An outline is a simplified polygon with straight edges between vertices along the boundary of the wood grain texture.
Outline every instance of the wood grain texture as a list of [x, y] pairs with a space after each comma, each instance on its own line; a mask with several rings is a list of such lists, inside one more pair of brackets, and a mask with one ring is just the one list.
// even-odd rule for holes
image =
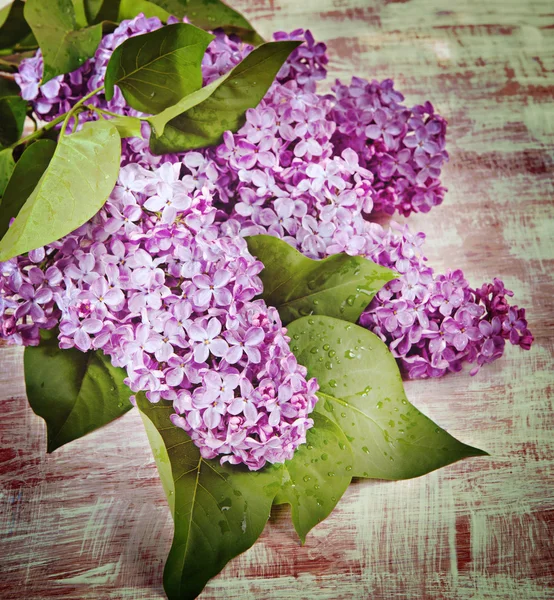
[[[549, 0], [303, 0], [234, 0], [232, 4], [247, 15], [267, 39], [272, 31], [307, 27], [330, 47], [330, 81], [355, 75], [380, 79], [392, 76], [410, 105], [429, 99], [449, 121], [448, 147], [451, 157], [443, 178], [449, 190], [444, 204], [427, 215], [410, 217], [411, 228], [428, 233], [426, 253], [434, 269], [462, 268], [473, 285], [499, 275], [527, 309], [536, 344], [529, 354], [509, 347], [504, 357], [472, 379], [466, 374], [450, 375], [440, 380], [407, 382], [407, 395], [416, 406], [460, 439], [489, 451], [492, 457], [472, 459], [407, 482], [360, 481], [351, 486], [333, 514], [310, 534], [303, 548], [295, 537], [286, 508], [275, 509], [261, 540], [209, 583], [201, 597], [205, 600], [379, 599], [554, 599], [553, 406], [553, 349], [554, 185], [554, 8]], [[25, 404], [21, 349], [0, 348], [0, 596], [3, 600], [68, 599], [164, 599], [160, 576], [171, 539], [171, 519], [139, 416], [133, 410], [114, 424], [46, 457], [45, 426]]]

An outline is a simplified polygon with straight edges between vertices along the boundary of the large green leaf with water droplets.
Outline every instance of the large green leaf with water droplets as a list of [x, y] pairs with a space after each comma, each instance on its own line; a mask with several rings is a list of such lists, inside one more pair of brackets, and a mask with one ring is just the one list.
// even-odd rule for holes
[[10, 219], [15, 218], [39, 181], [47, 167], [55, 151], [56, 144], [53, 140], [43, 139], [31, 144], [24, 152], [18, 161], [3, 195], [0, 206], [0, 239], [4, 236], [9, 227]]
[[264, 41], [245, 17], [220, 0], [151, 0], [178, 18], [186, 17], [195, 25], [203, 29], [212, 30], [219, 28], [223, 29], [227, 34], [235, 34], [245, 41], [254, 45], [259, 45]]
[[265, 287], [262, 296], [266, 303], [277, 308], [284, 324], [310, 314], [320, 314], [339, 318], [347, 321], [356, 322], [379, 289], [397, 276], [394, 272], [359, 256], [350, 256], [345, 253], [337, 254], [322, 260], [313, 260], [306, 257], [281, 239], [267, 235], [260, 235], [247, 238], [249, 251], [264, 264], [264, 270], [259, 274]]
[[324, 415], [314, 412], [311, 416], [314, 420], [314, 425], [307, 433], [307, 443], [299, 446], [292, 459], [285, 462], [283, 469], [284, 473], [283, 486], [275, 500], [275, 504], [287, 503], [291, 505], [292, 519], [295, 528], [303, 543], [308, 532], [331, 513], [351, 482], [353, 457], [350, 445], [341, 429]]
[[46, 83], [55, 76], [71, 72], [82, 66], [85, 61], [93, 56], [102, 38], [102, 28], [101, 24], [90, 27], [80, 28], [77, 19], [74, 6], [72, 0], [26, 0], [24, 11], [25, 18], [37, 40], [42, 52], [44, 60], [44, 70], [42, 83]]
[[57, 240], [73, 231], [94, 216], [103, 205], [114, 187], [119, 173], [121, 142], [116, 127], [106, 120], [86, 123], [79, 132], [61, 137], [53, 156], [45, 172], [19, 212], [14, 222], [0, 242], [0, 262]]
[[214, 36], [190, 24], [176, 23], [146, 34], [130, 38], [115, 49], [108, 64], [105, 79], [105, 93], [108, 100], [113, 97], [115, 84], [120, 88], [127, 103], [135, 109], [148, 113], [157, 113], [172, 105], [201, 87], [202, 83], [201, 61], [207, 46]]
[[172, 424], [169, 417], [174, 412], [171, 403], [162, 401], [156, 404], [149, 403], [143, 394], [139, 394], [136, 402], [147, 425], [146, 429], [173, 513], [175, 525], [174, 538], [164, 571], [164, 587], [169, 600], [186, 600], [196, 598], [211, 577], [220, 572], [229, 560], [248, 549], [259, 537], [268, 519], [273, 501], [282, 481], [282, 471], [280, 467], [269, 466], [253, 472], [242, 466], [221, 466], [217, 460], [205, 460], [185, 432]]
[[385, 344], [374, 334], [359, 326], [326, 316], [312, 316], [299, 319], [288, 326], [292, 350], [300, 363], [308, 368], [308, 376], [317, 378], [320, 388], [316, 410], [331, 419], [341, 428], [351, 445], [354, 458], [352, 476], [395, 480], [419, 476], [463, 458], [486, 455], [483, 451], [464, 444], [439, 427], [407, 401], [396, 361]]
[[131, 392], [123, 382], [127, 374], [123, 370], [112, 366], [109, 358], [99, 351], [84, 353], [76, 349], [59, 349], [56, 331], [43, 331], [41, 343], [38, 347], [26, 347], [24, 355], [25, 382], [28, 400], [34, 412], [46, 421], [47, 429], [47, 451], [50, 452], [103, 426], [118, 418], [132, 408], [129, 398]]
[[282, 65], [300, 42], [284, 41], [264, 44], [253, 51], [240, 63], [228, 73], [155, 116], [148, 119], [153, 128], [150, 144], [152, 151], [157, 154], [172, 152], [179, 152], [212, 145], [218, 142], [225, 131], [236, 131], [243, 125], [246, 110], [257, 106], [265, 95]]

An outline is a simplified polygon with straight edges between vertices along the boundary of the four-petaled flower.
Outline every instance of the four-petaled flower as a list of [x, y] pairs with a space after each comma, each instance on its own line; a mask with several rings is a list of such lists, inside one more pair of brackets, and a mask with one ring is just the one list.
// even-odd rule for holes
[[232, 276], [230, 272], [223, 270], [217, 270], [212, 278], [206, 275], [197, 275], [193, 277], [193, 283], [197, 286], [198, 290], [194, 294], [193, 299], [196, 304], [201, 307], [205, 307], [209, 305], [213, 298], [217, 306], [226, 306], [230, 304], [232, 300], [232, 294], [226, 287]]
[[265, 335], [263, 329], [259, 327], [251, 327], [243, 334], [236, 330], [230, 330], [227, 334], [225, 338], [230, 346], [225, 356], [225, 358], [229, 364], [235, 364], [246, 354], [249, 361], [254, 364], [258, 364], [261, 359], [261, 353], [257, 347], [263, 342]]
[[210, 352], [215, 356], [219, 357], [223, 357], [228, 349], [228, 344], [220, 336], [222, 326], [220, 321], [215, 318], [210, 318], [205, 327], [200, 326], [197, 322], [191, 324], [188, 329], [188, 333], [190, 338], [193, 343], [194, 351], [194, 358], [197, 363], [203, 363], [208, 359]]

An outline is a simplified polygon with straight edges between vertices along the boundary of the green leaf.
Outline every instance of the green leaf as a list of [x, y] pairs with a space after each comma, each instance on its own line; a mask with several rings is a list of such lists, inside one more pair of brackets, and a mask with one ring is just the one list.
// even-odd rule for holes
[[78, 28], [83, 28], [88, 26], [88, 22], [84, 0], [72, 0], [73, 8], [74, 8], [76, 24]]
[[275, 504], [287, 503], [291, 505], [292, 519], [295, 528], [303, 544], [308, 532], [331, 513], [351, 482], [353, 458], [350, 445], [341, 429], [324, 415], [314, 412], [311, 416], [314, 420], [314, 425], [307, 433], [307, 443], [299, 446], [291, 460], [285, 462], [283, 487], [275, 499]]
[[0, 49], [4, 49], [11, 48], [30, 34], [31, 30], [24, 17], [24, 2], [21, 0], [14, 0], [14, 2], [0, 10]]
[[42, 81], [42, 85], [57, 75], [71, 72], [79, 68], [85, 61], [93, 56], [102, 38], [102, 28], [100, 24], [90, 27], [79, 29], [72, 0], [26, 0], [24, 14], [40, 46], [44, 59], [44, 71]]
[[244, 123], [246, 109], [256, 107], [266, 93], [277, 73], [291, 52], [298, 46], [299, 42], [284, 41], [264, 44], [253, 51], [238, 65], [228, 73], [217, 80], [184, 98], [180, 102], [148, 120], [153, 128], [150, 144], [152, 151], [157, 154], [182, 151], [216, 144], [226, 130], [237, 131]]
[[9, 227], [10, 220], [17, 215], [39, 181], [48, 166], [56, 148], [56, 143], [51, 140], [43, 139], [31, 144], [24, 152], [17, 163], [4, 193], [0, 207], [0, 239], [4, 236]]
[[213, 30], [220, 27], [228, 34], [236, 34], [244, 41], [254, 45], [258, 45], [264, 42], [263, 38], [257, 33], [246, 18], [220, 0], [153, 0], [157, 5], [162, 7], [170, 13], [178, 18], [188, 17], [191, 23], [203, 29]]
[[273, 500], [281, 484], [282, 474], [281, 468], [272, 466], [253, 472], [242, 466], [221, 466], [217, 460], [206, 460], [201, 458], [199, 451], [184, 431], [171, 424], [169, 417], [173, 412], [172, 403], [163, 401], [153, 405], [141, 394], [137, 396], [137, 404], [145, 421], [149, 420], [152, 426], [147, 426], [147, 432], [157, 464], [161, 465], [160, 474], [173, 510], [175, 526], [174, 538], [164, 571], [164, 587], [169, 600], [186, 600], [196, 598], [210, 578], [220, 572], [228, 561], [252, 546], [261, 533], [268, 519]]
[[254, 29], [247, 19], [239, 13], [220, 0], [189, 0], [187, 3], [187, 13], [192, 23], [199, 27], [212, 30], [217, 28], [221, 28], [229, 35], [234, 34], [238, 35], [242, 40], [256, 46], [265, 43], [263, 39]]
[[112, 118], [109, 120], [117, 129], [121, 138], [139, 137], [142, 138], [141, 126], [142, 122], [139, 118], [126, 116]]
[[137, 15], [142, 13], [147, 18], [158, 17], [162, 22], [166, 22], [171, 15], [166, 10], [147, 0], [119, 0], [119, 4], [118, 21], [135, 18]]
[[17, 216], [14, 223], [0, 242], [0, 262], [57, 240], [82, 225], [98, 212], [115, 186], [119, 170], [121, 147], [120, 137], [115, 126], [105, 119], [100, 121], [85, 123], [81, 131], [68, 136], [61, 137], [51, 161], [43, 175]]
[[89, 3], [89, 7], [87, 9], [87, 13], [90, 24], [91, 23], [111, 22], [116, 23], [119, 21], [119, 9], [121, 2], [120, 0], [105, 0], [93, 3]]
[[264, 269], [260, 275], [264, 286], [263, 297], [267, 304], [277, 308], [284, 324], [310, 314], [320, 314], [335, 317], [355, 323], [376, 293], [388, 282], [397, 277], [394, 272], [359, 256], [350, 256], [344, 253], [334, 255], [322, 260], [313, 260], [306, 257], [281, 239], [267, 235], [259, 235], [246, 238], [250, 252], [264, 264]]
[[104, 0], [84, 0], [85, 13], [89, 24], [93, 24], [96, 23], [96, 19], [99, 12], [103, 6]]
[[16, 142], [21, 136], [23, 129], [26, 116], [27, 102], [21, 98], [19, 86], [15, 82], [0, 78], [0, 145], [4, 146], [8, 146]]
[[105, 0], [95, 3], [99, 6], [89, 7], [88, 12], [90, 22], [96, 22], [107, 21], [118, 22], [128, 19], [132, 19], [142, 13], [146, 18], [157, 17], [163, 22], [166, 22], [170, 15], [167, 11], [154, 3], [147, 0]]
[[308, 368], [308, 377], [316, 377], [320, 387], [315, 410], [330, 418], [342, 429], [351, 445], [354, 456], [353, 476], [394, 480], [416, 477], [466, 457], [486, 455], [483, 451], [461, 443], [426, 417], [407, 401], [397, 363], [386, 345], [374, 334], [359, 326], [326, 316], [300, 318], [288, 326], [288, 334], [292, 339], [292, 350], [300, 363]]
[[0, 198], [2, 198], [3, 194], [15, 167], [15, 162], [13, 158], [13, 149], [7, 148], [0, 151]]
[[132, 408], [129, 398], [131, 392], [123, 382], [126, 375], [125, 371], [112, 366], [109, 358], [99, 351], [84, 353], [76, 349], [59, 349], [56, 331], [43, 331], [41, 344], [37, 347], [26, 347], [24, 355], [25, 382], [28, 400], [34, 412], [46, 421], [47, 429], [47, 451], [52, 452], [63, 445], [81, 437], [118, 418]]
[[114, 85], [118, 85], [129, 105], [138, 110], [148, 113], [158, 113], [201, 87], [202, 83], [201, 62], [206, 48], [213, 36], [191, 25], [181, 23], [170, 25], [155, 31], [128, 39], [114, 50], [106, 71], [105, 82], [106, 97], [109, 101], [114, 95]]

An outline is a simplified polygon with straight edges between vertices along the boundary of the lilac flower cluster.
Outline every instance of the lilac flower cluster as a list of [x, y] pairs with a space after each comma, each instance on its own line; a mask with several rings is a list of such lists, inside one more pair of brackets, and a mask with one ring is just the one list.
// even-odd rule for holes
[[442, 166], [449, 159], [445, 147], [446, 120], [436, 114], [430, 102], [409, 109], [402, 105], [403, 96], [394, 89], [392, 80], [369, 82], [354, 76], [349, 87], [338, 82], [333, 89], [336, 96], [332, 117], [337, 124], [337, 129], [332, 141], [338, 151], [349, 147], [357, 152], [361, 165], [373, 172], [374, 205], [376, 209], [392, 215], [395, 211], [407, 217], [412, 212], [426, 212], [443, 201], [445, 189], [439, 179]]
[[470, 374], [476, 374], [482, 365], [494, 361], [503, 354], [506, 339], [524, 349], [529, 349], [533, 340], [525, 319], [525, 310], [508, 304], [508, 297], [513, 295], [498, 278], [478, 289], [471, 289], [460, 269], [443, 275], [435, 275], [421, 255], [421, 245], [424, 240], [423, 234], [412, 235], [406, 226], [386, 231], [376, 223], [367, 227], [373, 243], [366, 250], [368, 258], [399, 273], [400, 277], [386, 285], [377, 295], [360, 318], [360, 323], [381, 337], [389, 346], [394, 356], [400, 361], [410, 378], [439, 377], [450, 371], [460, 371], [464, 362], [475, 364]]
[[22, 98], [31, 102], [34, 110], [39, 118], [45, 121], [50, 121], [59, 115], [67, 112], [79, 100], [90, 91], [87, 84], [93, 68], [93, 60], [86, 61], [81, 68], [69, 74], [53, 78], [44, 85], [40, 85], [43, 69], [43, 57], [40, 48], [35, 55], [22, 61], [16, 74], [15, 79], [21, 90]]
[[306, 381], [306, 372], [291, 352], [277, 311], [255, 298], [263, 289], [258, 274], [264, 266], [249, 255], [245, 240], [221, 235], [208, 188], [191, 184], [194, 168], [205, 159], [198, 153], [188, 153], [185, 163], [166, 164], [151, 172], [133, 164], [122, 167], [119, 181], [103, 209], [79, 230], [50, 245], [2, 264], [3, 337], [19, 344], [38, 344], [38, 329], [59, 326], [60, 348], [98, 349], [110, 356], [113, 364], [127, 370], [126, 382], [133, 392], [145, 391], [150, 401], [171, 400], [175, 409], [172, 422], [187, 431], [206, 459], [221, 456], [221, 462], [243, 463], [252, 469], [291, 458], [296, 447], [305, 441], [306, 431], [314, 423], [308, 416], [315, 406], [317, 385], [315, 380]]

